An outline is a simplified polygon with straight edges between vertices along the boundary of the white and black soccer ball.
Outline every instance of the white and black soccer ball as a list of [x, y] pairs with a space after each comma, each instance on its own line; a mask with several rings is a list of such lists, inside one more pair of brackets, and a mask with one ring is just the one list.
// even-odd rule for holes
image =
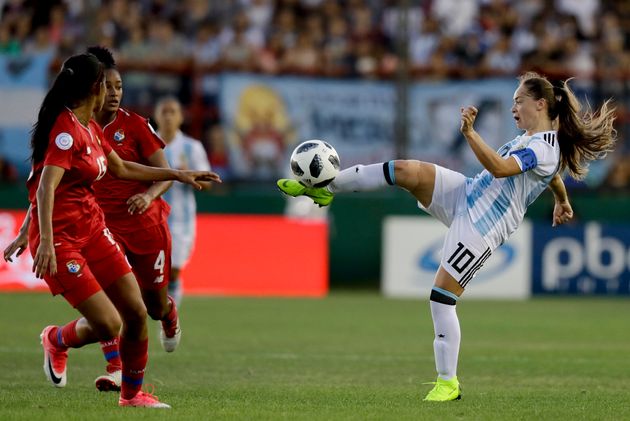
[[295, 178], [308, 187], [323, 187], [332, 182], [339, 172], [340, 166], [339, 156], [333, 147], [325, 141], [312, 139], [314, 140], [308, 140], [298, 145], [294, 150], [291, 156], [290, 163], [291, 169]]

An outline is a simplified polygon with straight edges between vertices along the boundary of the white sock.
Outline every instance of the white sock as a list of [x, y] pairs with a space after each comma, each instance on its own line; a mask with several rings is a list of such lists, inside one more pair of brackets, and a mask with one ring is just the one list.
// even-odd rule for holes
[[459, 322], [456, 312], [456, 306], [442, 303], [434, 301], [430, 301], [430, 305], [435, 332], [434, 347], [435, 360], [438, 377], [444, 380], [449, 380], [456, 376], [461, 335]]
[[393, 164], [394, 160], [384, 163], [366, 165], [356, 165], [340, 172], [333, 181], [328, 186], [329, 191], [333, 193], [368, 191], [377, 190], [386, 186], [395, 184]]
[[168, 295], [170, 295], [178, 308], [180, 308], [182, 297], [182, 286], [181, 275], [178, 279], [169, 282], [168, 289]]

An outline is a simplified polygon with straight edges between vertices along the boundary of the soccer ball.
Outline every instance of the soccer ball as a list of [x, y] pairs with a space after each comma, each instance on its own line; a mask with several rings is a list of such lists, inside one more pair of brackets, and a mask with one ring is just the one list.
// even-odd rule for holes
[[328, 143], [321, 140], [306, 140], [296, 147], [291, 156], [290, 163], [291, 169], [295, 178], [308, 187], [323, 187], [329, 184], [338, 174], [340, 167], [340, 161], [337, 153], [333, 147]]

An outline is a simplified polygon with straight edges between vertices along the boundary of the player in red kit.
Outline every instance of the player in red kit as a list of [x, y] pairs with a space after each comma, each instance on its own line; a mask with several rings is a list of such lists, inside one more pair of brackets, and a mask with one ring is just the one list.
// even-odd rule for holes
[[[103, 177], [108, 169], [120, 178], [140, 180], [176, 180], [200, 187], [196, 181], [221, 181], [215, 173], [155, 168], [122, 160], [103, 139], [101, 128], [90, 117], [103, 106], [105, 94], [104, 67], [93, 54], [82, 54], [68, 58], [43, 101], [31, 139], [32, 171], [27, 182], [31, 206], [23, 227], [28, 227], [28, 242], [34, 259], [33, 272], [46, 281], [53, 295], [60, 294], [84, 316], [63, 326], [48, 326], [42, 331], [41, 338], [44, 354], [44, 372], [54, 386], [63, 388], [66, 384], [67, 350], [99, 341], [109, 343], [120, 334], [120, 357], [122, 364], [122, 381], [119, 405], [161, 408], [170, 407], [141, 389], [148, 356], [146, 310], [134, 275], [105, 223], [104, 215], [94, 196], [93, 183]], [[24, 251], [24, 239], [22, 233], [5, 251], [4, 256], [9, 262], [14, 251]]]
[[[174, 351], [180, 341], [181, 333], [175, 302], [167, 293], [171, 263], [171, 238], [167, 223], [169, 205], [160, 197], [170, 186], [172, 182], [145, 182], [119, 179], [107, 173], [94, 187], [97, 200], [104, 212], [107, 226], [127, 257], [139, 284], [148, 313], [152, 319], [161, 321], [160, 340], [163, 348], [168, 352]], [[97, 57], [105, 67], [106, 87], [106, 98], [102, 109], [95, 114], [95, 119], [103, 129], [104, 139], [122, 159], [156, 167], [169, 168], [163, 149], [164, 144], [145, 118], [119, 107], [123, 91], [121, 76], [117, 69], [112, 53], [104, 47], [90, 47], [87, 51]], [[108, 361], [107, 374], [98, 377], [94, 383], [100, 391], [120, 390], [120, 367], [110, 357], [115, 354], [115, 349], [103, 347], [105, 356]]]

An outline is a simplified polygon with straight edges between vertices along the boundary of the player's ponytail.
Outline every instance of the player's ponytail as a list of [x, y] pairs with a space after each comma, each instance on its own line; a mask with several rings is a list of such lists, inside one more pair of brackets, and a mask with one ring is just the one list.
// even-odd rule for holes
[[71, 57], [63, 63], [62, 69], [56, 77], [50, 89], [45, 96], [39, 111], [37, 121], [32, 128], [30, 145], [32, 151], [31, 160], [34, 164], [43, 160], [48, 144], [48, 138], [57, 118], [65, 107], [75, 107], [92, 95], [94, 86], [102, 81], [103, 75], [103, 66], [96, 57], [90, 54], [82, 54]]
[[551, 120], [558, 119], [558, 139], [560, 150], [560, 171], [567, 170], [570, 176], [578, 180], [582, 179], [587, 175], [589, 162], [593, 160], [602, 158], [613, 149], [616, 139], [616, 131], [613, 126], [616, 115], [615, 109], [608, 100], [595, 112], [588, 108], [585, 112], [581, 112], [581, 105], [577, 98], [568, 85], [568, 80], [561, 82], [558, 86], [554, 86], [545, 78], [533, 72], [529, 72], [519, 78], [521, 82], [527, 89], [529, 94], [536, 100], [544, 98], [548, 105], [548, 115]]

